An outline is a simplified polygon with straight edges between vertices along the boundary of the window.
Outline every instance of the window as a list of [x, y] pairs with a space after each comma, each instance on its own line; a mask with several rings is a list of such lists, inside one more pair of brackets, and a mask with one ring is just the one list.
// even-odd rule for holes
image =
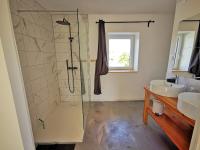
[[190, 60], [192, 53], [195, 40], [195, 31], [179, 31], [177, 37], [176, 45], [175, 60], [173, 69], [176, 70], [178, 70], [187, 71], [189, 67]]
[[111, 32], [109, 33], [108, 34], [108, 51], [109, 69], [112, 70], [132, 70], [137, 71], [138, 69], [138, 60], [139, 42], [139, 33], [121, 32], [114, 32], [116, 33]]

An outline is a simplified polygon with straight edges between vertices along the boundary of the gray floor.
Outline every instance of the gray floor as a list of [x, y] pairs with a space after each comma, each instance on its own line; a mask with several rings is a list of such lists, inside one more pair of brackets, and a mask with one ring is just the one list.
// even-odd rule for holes
[[83, 143], [77, 144], [75, 150], [175, 150], [177, 149], [160, 128], [156, 125], [152, 119], [149, 120], [148, 126], [144, 125], [142, 121], [143, 102], [93, 102], [90, 107], [87, 119], [85, 132], [84, 139]]

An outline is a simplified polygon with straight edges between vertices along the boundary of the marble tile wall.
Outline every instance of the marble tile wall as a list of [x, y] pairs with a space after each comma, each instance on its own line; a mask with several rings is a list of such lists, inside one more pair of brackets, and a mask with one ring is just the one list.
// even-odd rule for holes
[[47, 13], [42, 13], [18, 12], [17, 9], [30, 9], [37, 10], [45, 9], [39, 4], [33, 0], [10, 0], [10, 6], [11, 10], [12, 18], [16, 40], [22, 71], [29, 108], [33, 130], [35, 132], [41, 125], [38, 120], [39, 117], [44, 120], [60, 101], [60, 98], [58, 82], [57, 71], [56, 54], [54, 40], [53, 28], [52, 21], [52, 17]]
[[[81, 101], [81, 86], [80, 67], [78, 38], [78, 27], [76, 15], [53, 15], [52, 17], [53, 21], [54, 35], [56, 51], [56, 56], [58, 71], [59, 88], [60, 90], [61, 101], [77, 101], [75, 100]], [[57, 24], [56, 21], [59, 20], [63, 20], [63, 18], [65, 18], [69, 21], [71, 25], [72, 37], [74, 38], [72, 44], [73, 58], [74, 62], [74, 66], [79, 68], [75, 71], [75, 92], [70, 94], [68, 82], [68, 78], [66, 64], [66, 60], [70, 61], [69, 62], [69, 65], [71, 65], [70, 49], [69, 34], [69, 26], [65, 26]], [[80, 18], [80, 30], [81, 52], [81, 59], [84, 60], [89, 60], [88, 57], [88, 36], [87, 27], [88, 19], [86, 15], [82, 15], [78, 18]], [[86, 69], [88, 66], [84, 64], [84, 66], [83, 71], [87, 78], [90, 71]], [[86, 91], [85, 95], [89, 95], [88, 92], [88, 78], [85, 82]], [[71, 86], [72, 86], [72, 80], [71, 71], [69, 71], [69, 78]]]

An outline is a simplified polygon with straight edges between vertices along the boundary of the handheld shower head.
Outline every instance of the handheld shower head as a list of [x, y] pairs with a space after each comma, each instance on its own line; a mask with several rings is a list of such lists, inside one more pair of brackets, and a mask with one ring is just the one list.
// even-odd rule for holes
[[59, 20], [55, 22], [59, 24], [62, 25], [70, 25], [70, 24], [64, 17], [63, 20]]

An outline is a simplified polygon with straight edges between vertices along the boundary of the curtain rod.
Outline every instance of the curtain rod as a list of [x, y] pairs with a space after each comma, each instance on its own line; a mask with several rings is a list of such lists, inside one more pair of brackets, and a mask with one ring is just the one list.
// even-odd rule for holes
[[[105, 21], [105, 23], [147, 23], [147, 24], [149, 28], [150, 23], [155, 23], [155, 21], [153, 20], [150, 20], [146, 21]], [[95, 22], [98, 23], [100, 22]]]
[[76, 11], [72, 10], [67, 10], [69, 11], [65, 10], [27, 10], [23, 9], [21, 10], [16, 10], [19, 12], [78, 12], [78, 8]]
[[184, 22], [191, 22], [189, 21], [194, 22], [192, 21], [196, 22], [194, 21], [200, 22], [200, 20], [181, 20]]

